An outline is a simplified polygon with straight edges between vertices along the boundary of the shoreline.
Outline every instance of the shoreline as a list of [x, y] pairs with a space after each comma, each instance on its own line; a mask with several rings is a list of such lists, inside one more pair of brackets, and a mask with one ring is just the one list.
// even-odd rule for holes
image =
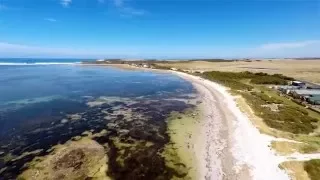
[[193, 124], [196, 137], [185, 141], [192, 145], [194, 152], [189, 152], [190, 156], [196, 156], [193, 161], [195, 164], [191, 171], [196, 171], [196, 173], [192, 172], [192, 176], [198, 179], [215, 180], [223, 179], [238, 180], [246, 180], [250, 179], [259, 180], [282, 180], [289, 179], [289, 173], [279, 167], [282, 158], [278, 156], [275, 151], [271, 148], [271, 143], [274, 137], [261, 133], [257, 127], [251, 122], [246, 113], [241, 111], [235, 96], [231, 95], [225, 87], [212, 81], [196, 76], [181, 72], [168, 70], [151, 69], [138, 67], [132, 67], [128, 65], [105, 65], [112, 67], [129, 70], [143, 70], [166, 73], [170, 73], [178, 76], [190, 82], [197, 91], [200, 96], [203, 103], [201, 110], [202, 117], [199, 124]]
[[258, 129], [254, 126], [244, 113], [241, 112], [235, 101], [235, 98], [222, 86], [214, 82], [195, 76], [180, 72], [170, 71], [174, 74], [192, 83], [199, 93], [204, 104], [204, 118], [201, 120], [202, 124], [199, 130], [199, 141], [195, 145], [197, 151], [201, 158], [199, 160], [200, 164], [198, 164], [201, 170], [200, 175], [201, 179], [244, 179], [267, 180], [272, 179], [276, 180], [289, 179], [288, 174], [279, 168], [279, 159], [270, 146], [272, 137], [260, 133]]
[[[261, 127], [253, 120], [254, 112], [246, 102], [241, 95], [235, 96], [224, 86], [196, 75], [176, 71], [135, 67], [123, 64], [118, 65], [102, 65], [112, 67], [117, 69], [137, 71], [144, 71], [152, 73], [163, 73], [179, 77], [192, 84], [197, 93], [196, 100], [197, 108], [194, 112], [182, 113], [179, 114], [179, 125], [171, 129], [168, 122], [168, 129], [179, 136], [174, 137], [168, 145], [176, 144], [179, 146], [168, 147], [174, 149], [174, 153], [178, 153], [184, 161], [182, 165], [173, 164], [183, 173], [187, 172], [191, 174], [192, 179], [231, 179], [243, 180], [252, 179], [289, 179], [289, 175], [295, 170], [290, 171], [291, 165], [289, 160], [301, 163], [302, 161], [319, 158], [320, 153], [304, 154], [297, 153], [280, 155], [276, 148], [271, 148], [273, 142], [280, 142], [303, 143], [294, 140], [279, 137], [275, 135], [261, 131]], [[245, 111], [241, 105], [239, 99], [243, 100], [244, 106], [248, 106]], [[188, 122], [183, 115], [188, 115]], [[287, 171], [280, 169], [279, 166], [287, 170]], [[93, 66], [85, 64], [83, 66]], [[178, 156], [171, 156], [175, 158]]]
[[[200, 113], [202, 117], [199, 124], [195, 123], [191, 124], [193, 129], [191, 135], [199, 137], [187, 138], [188, 134], [185, 138], [179, 138], [184, 143], [178, 143], [175, 139], [173, 142], [179, 144], [181, 149], [186, 152], [180, 153], [183, 159], [194, 167], [189, 167], [191, 177], [198, 179], [220, 179], [243, 180], [252, 179], [265, 180], [273, 178], [277, 180], [288, 179], [292, 176], [289, 169], [282, 168], [282, 162], [289, 161], [294, 156], [282, 157], [272, 146], [273, 142], [280, 139], [269, 134], [265, 134], [251, 119], [251, 115], [244, 111], [238, 101], [239, 97], [231, 94], [224, 86], [209, 80], [200, 77], [177, 71], [142, 68], [125, 65], [120, 64], [112, 67], [129, 70], [150, 71], [161, 73], [169, 73], [180, 77], [190, 82], [200, 95], [203, 102]], [[180, 122], [180, 133], [177, 129], [176, 134], [187, 134], [186, 130], [181, 130], [185, 124]], [[191, 144], [193, 153], [187, 146], [181, 144]], [[196, 156], [196, 158], [186, 158], [187, 153], [191, 156]], [[311, 159], [308, 154], [305, 159]], [[176, 138], [174, 134], [172, 139]], [[319, 157], [318, 153], [315, 157]]]
[[116, 68], [122, 70], [139, 71], [158, 72], [156, 73], [170, 73], [170, 71], [166, 70], [151, 68], [147, 68], [139, 67], [132, 66], [128, 64], [85, 64], [81, 63], [79, 64], [75, 64], [77, 65], [85, 67], [87, 66], [88, 67], [92, 66], [95, 67], [105, 67]]

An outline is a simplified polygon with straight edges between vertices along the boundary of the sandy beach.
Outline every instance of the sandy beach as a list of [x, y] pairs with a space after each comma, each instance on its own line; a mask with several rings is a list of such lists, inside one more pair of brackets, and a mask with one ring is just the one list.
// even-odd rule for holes
[[201, 98], [203, 111], [201, 121], [197, 131], [193, 136], [196, 136], [191, 143], [193, 143], [198, 170], [197, 178], [209, 180], [228, 179], [246, 180], [250, 179], [259, 180], [278, 180], [289, 179], [288, 175], [278, 167], [279, 163], [279, 159], [270, 147], [272, 137], [260, 133], [258, 130], [240, 110], [235, 103], [234, 97], [229, 94], [226, 88], [214, 82], [184, 73], [171, 71], [175, 74], [192, 83], [198, 92]]

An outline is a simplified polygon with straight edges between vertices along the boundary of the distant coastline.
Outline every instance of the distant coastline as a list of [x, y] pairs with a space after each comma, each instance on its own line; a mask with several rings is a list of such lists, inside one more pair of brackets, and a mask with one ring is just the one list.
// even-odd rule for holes
[[83, 62], [84, 61], [96, 61], [94, 60], [77, 59], [61, 58], [62, 59], [58, 58], [0, 58], [0, 66], [3, 65], [58, 65], [79, 64]]

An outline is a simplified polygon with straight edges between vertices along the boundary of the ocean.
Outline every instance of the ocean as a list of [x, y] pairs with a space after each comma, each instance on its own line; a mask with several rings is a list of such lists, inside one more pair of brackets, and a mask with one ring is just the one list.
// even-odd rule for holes
[[60, 59], [54, 58], [56, 59], [50, 58], [52, 59], [48, 58], [0, 58], [0, 66], [3, 65], [61, 65], [70, 64], [79, 63], [83, 61], [94, 61], [94, 59]]
[[[93, 135], [91, 139], [103, 146], [106, 155], [114, 157], [107, 162], [109, 168], [105, 173], [116, 179], [126, 179], [137, 176], [131, 173], [143, 169], [144, 178], [153, 179], [162, 177], [166, 179], [172, 177], [175, 172], [164, 164], [164, 159], [160, 154], [165, 146], [170, 140], [167, 134], [167, 127], [166, 120], [172, 112], [182, 112], [195, 106], [185, 101], [193, 98], [194, 90], [191, 84], [180, 78], [168, 73], [138, 70], [126, 70], [109, 67], [88, 66], [80, 65], [81, 59], [67, 59], [63, 60], [51, 59], [0, 59], [0, 179], [17, 179], [25, 170], [33, 171], [28, 165], [34, 163], [37, 158], [45, 158], [53, 152], [56, 146], [83, 137], [88, 137], [88, 131]], [[119, 146], [119, 139], [123, 142], [148, 142], [155, 145], [141, 145], [137, 148], [128, 151], [126, 157], [121, 154], [123, 146]], [[102, 136], [94, 136], [102, 131], [108, 132]], [[132, 163], [138, 162], [143, 165], [135, 167]], [[118, 158], [125, 158], [120, 163]], [[147, 158], [145, 152], [149, 152]]]

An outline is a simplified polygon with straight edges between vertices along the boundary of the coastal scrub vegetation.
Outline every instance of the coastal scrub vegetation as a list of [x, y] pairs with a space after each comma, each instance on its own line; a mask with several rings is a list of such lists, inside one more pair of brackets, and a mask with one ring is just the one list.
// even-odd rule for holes
[[312, 124], [318, 121], [318, 120], [314, 118], [309, 116], [307, 111], [305, 109], [294, 107], [287, 105], [282, 105], [278, 107], [278, 111], [272, 111], [267, 107], [262, 105], [273, 103], [279, 103], [279, 101], [274, 98], [270, 97], [271, 100], [264, 99], [265, 95], [263, 96], [259, 96], [259, 93], [250, 92], [252, 93], [240, 93], [247, 101], [247, 102], [256, 113], [256, 115], [260, 116], [268, 126], [280, 130], [297, 134], [307, 134], [312, 132], [317, 126]]
[[170, 70], [170, 67], [169, 66], [161, 65], [155, 64], [157, 63], [152, 63], [151, 65], [156, 69]]
[[[315, 123], [319, 120], [309, 115], [308, 111], [301, 107], [294, 106], [289, 103], [284, 102], [278, 95], [272, 95], [268, 94], [261, 90], [261, 85], [269, 84], [276, 85], [284, 85], [290, 83], [288, 82], [295, 79], [280, 74], [276, 74], [270, 75], [265, 73], [239, 72], [226, 72], [212, 71], [210, 72], [206, 72], [202, 74], [203, 77], [214, 81], [222, 84], [226, 86], [231, 88], [232, 91], [243, 96], [254, 111], [257, 116], [261, 117], [264, 121], [269, 127], [288, 132], [296, 134], [307, 134], [313, 132], [316, 127]], [[272, 110], [268, 105], [274, 105], [278, 108]]]
[[312, 159], [314, 160], [307, 161], [304, 163], [304, 167], [305, 171], [307, 171], [308, 174], [310, 179], [313, 180], [318, 180], [320, 176], [320, 159]]
[[[269, 75], [265, 73], [235, 72], [218, 72], [214, 71], [204, 73], [203, 77], [222, 84], [230, 88], [234, 92], [241, 95], [252, 109], [265, 123], [268, 126], [275, 129], [295, 134], [306, 135], [314, 132], [317, 127], [316, 123], [320, 120], [319, 115], [308, 109], [306, 109], [302, 106], [284, 97], [282, 97], [276, 92], [264, 86], [268, 84], [277, 85], [286, 85], [290, 81], [295, 79], [278, 74]], [[318, 180], [320, 176], [320, 159], [316, 159], [304, 162], [301, 168], [305, 170], [311, 180]], [[301, 138], [307, 143], [300, 143], [298, 147], [302, 153], [319, 152], [319, 142], [316, 136], [302, 136], [305, 138]], [[303, 175], [298, 173], [294, 177], [303, 177]], [[292, 167], [292, 161], [287, 165]], [[271, 109], [271, 107], [276, 107], [275, 109]], [[295, 168], [297, 165], [293, 164]]]
[[207, 72], [203, 73], [203, 76], [208, 79], [212, 79], [219, 82], [224, 84], [233, 89], [240, 90], [249, 90], [253, 89], [253, 86], [240, 82], [240, 80], [247, 79], [249, 79], [251, 84], [267, 84], [280, 85], [284, 85], [288, 84], [289, 81], [294, 80], [293, 78], [289, 77], [279, 74], [275, 74], [271, 75], [266, 73], [258, 72], [260, 73], [253, 73], [248, 71], [242, 72], [228, 72], [210, 71], [212, 72]]

